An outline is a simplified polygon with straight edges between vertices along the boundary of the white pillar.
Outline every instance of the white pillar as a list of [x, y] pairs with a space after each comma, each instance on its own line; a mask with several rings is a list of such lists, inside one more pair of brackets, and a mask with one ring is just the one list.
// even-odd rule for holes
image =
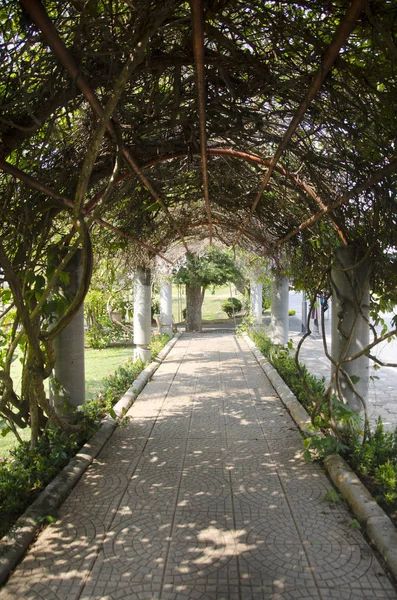
[[[85, 403], [85, 376], [84, 353], [84, 308], [83, 303], [78, 312], [69, 323], [54, 340], [54, 348], [56, 355], [54, 369], [54, 377], [50, 382], [50, 398], [56, 409], [66, 420], [70, 413], [68, 406], [74, 408]], [[69, 275], [69, 281], [67, 291], [73, 298], [78, 290], [82, 274], [82, 255], [79, 249], [66, 266], [65, 270]]]
[[165, 333], [172, 336], [172, 283], [161, 283], [160, 288], [160, 333]]
[[282, 345], [286, 345], [288, 342], [289, 324], [289, 282], [287, 277], [279, 273], [275, 273], [272, 280], [271, 291], [271, 340], [273, 344]]
[[254, 324], [258, 325], [262, 325], [262, 282], [257, 283], [251, 282], [250, 288], [251, 304], [251, 308]]
[[[369, 329], [368, 322], [369, 304], [368, 261], [363, 261], [357, 268], [351, 269], [363, 258], [363, 251], [359, 248], [351, 246], [337, 248], [336, 257], [332, 270], [332, 284], [333, 288], [332, 305], [332, 332], [331, 355], [335, 361], [352, 356], [367, 346], [369, 342]], [[358, 392], [365, 400], [367, 398], [369, 382], [369, 358], [365, 355], [355, 360], [342, 364], [342, 368], [351, 376], [358, 377], [359, 381], [355, 385]], [[347, 383], [346, 378], [340, 375], [340, 385], [343, 397], [355, 412], [360, 412], [363, 408], [360, 400]], [[357, 301], [361, 306], [362, 315], [357, 314]], [[346, 342], [351, 336], [351, 341], [346, 349]]]
[[150, 361], [151, 353], [148, 347], [151, 340], [151, 273], [149, 269], [138, 267], [136, 270], [134, 280], [134, 317], [133, 321], [134, 333], [134, 342], [135, 346], [134, 353], [134, 360], [140, 359], [144, 361]]

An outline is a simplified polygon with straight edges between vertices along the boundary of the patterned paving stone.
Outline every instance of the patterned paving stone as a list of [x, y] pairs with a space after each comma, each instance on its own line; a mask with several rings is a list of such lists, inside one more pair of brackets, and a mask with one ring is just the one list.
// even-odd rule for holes
[[185, 469], [200, 468], [204, 469], [216, 467], [223, 467], [225, 464], [227, 453], [227, 448], [226, 443], [222, 444], [219, 440], [214, 440], [211, 438], [202, 437], [201, 439], [189, 439], [187, 444], [186, 453], [184, 464]]
[[257, 440], [240, 440], [228, 439], [227, 447], [226, 466], [230, 469], [256, 470], [260, 468], [267, 469], [271, 469], [276, 467], [276, 461], [275, 461], [267, 443], [264, 438]]
[[[74, 589], [74, 585], [66, 582], [65, 586], [65, 580], [49, 578], [44, 574], [37, 580], [31, 579], [26, 585], [18, 585], [13, 583], [7, 586], [7, 588], [0, 592], [0, 599], [5, 600], [62, 600], [65, 598], [70, 598], [70, 600], [78, 600], [81, 589], [81, 585]], [[48, 579], [44, 583], [43, 579]]]
[[[226, 581], [231, 585], [239, 585], [236, 558], [235, 532], [230, 528], [230, 520], [219, 517], [215, 519], [205, 513], [190, 512], [186, 513], [176, 514], [172, 535], [172, 540], [165, 575], [165, 583], [177, 585], [205, 578], [210, 585], [218, 586]], [[193, 587], [194, 583], [188, 585]]]
[[286, 508], [286, 500], [282, 486], [276, 473], [271, 474], [263, 470], [257, 471], [242, 472], [238, 470], [231, 471], [232, 491], [234, 501], [251, 506], [260, 510], [267, 510], [277, 508]]
[[366, 585], [358, 587], [354, 590], [350, 590], [338, 588], [337, 587], [333, 589], [319, 587], [319, 590], [321, 594], [321, 598], [325, 600], [391, 600], [395, 600], [395, 590], [391, 583], [386, 579], [384, 587], [380, 588]]
[[140, 395], [137, 399], [127, 413], [128, 416], [132, 416], [137, 419], [141, 418], [145, 418], [155, 420], [155, 419], [163, 406], [165, 401], [163, 395], [157, 399], [148, 397], [140, 400]]
[[156, 600], [161, 598], [161, 584], [135, 583], [131, 585], [128, 575], [119, 577], [118, 579], [114, 578], [112, 580], [100, 581], [94, 587], [90, 581], [85, 586], [83, 593], [79, 600]]
[[61, 519], [46, 529], [40, 537], [32, 552], [28, 553], [22, 563], [22, 571], [31, 572], [37, 568], [45, 570], [51, 568], [52, 572], [62, 571], [66, 568], [73, 568], [74, 559], [79, 566], [84, 558], [93, 554], [105, 535], [105, 527], [99, 519], [87, 512], [64, 513]]
[[220, 509], [230, 514], [232, 510], [231, 499], [231, 492], [230, 483], [227, 470], [217, 469], [201, 470], [183, 470], [177, 504], [177, 509], [192, 510], [204, 510], [209, 506], [212, 508]]
[[149, 437], [156, 421], [154, 417], [140, 416], [135, 412], [133, 413], [128, 413], [130, 417], [130, 421], [128, 424], [128, 439], [134, 439], [145, 438]]
[[263, 517], [255, 521], [246, 520], [238, 532], [238, 538], [237, 547], [240, 575], [244, 581], [250, 582], [255, 586], [273, 583], [277, 581], [296, 586], [300, 585], [304, 586], [313, 583], [312, 570], [304, 548], [299, 542], [299, 537], [294, 525], [292, 517], [288, 518], [284, 511], [275, 511], [267, 517]]
[[174, 469], [181, 468], [183, 463], [186, 445], [186, 440], [180, 440], [157, 438], [150, 438], [147, 442], [138, 465], [138, 470], [147, 469], [162, 469], [169, 468]]
[[[117, 430], [105, 446], [100, 455], [96, 460], [96, 464], [101, 464], [104, 468], [113, 470], [120, 474], [131, 475], [134, 471], [140, 459], [146, 443], [146, 439], [128, 439], [128, 437], [114, 437], [118, 432]], [[123, 434], [126, 434], [125, 429]]]
[[281, 438], [272, 438], [268, 439], [266, 438], [271, 453], [273, 458], [279, 465], [283, 465], [290, 468], [302, 466], [307, 466], [307, 463], [304, 458], [303, 453], [303, 444], [298, 445], [295, 443], [289, 445], [289, 440]]
[[173, 414], [166, 415], [163, 413], [158, 418], [153, 428], [151, 435], [153, 438], [158, 437], [174, 439], [179, 438], [187, 438], [189, 430], [190, 420], [190, 413], [188, 416], [172, 415]]
[[80, 501], [82, 506], [86, 506], [87, 502], [91, 504], [96, 504], [100, 501], [105, 502], [110, 499], [116, 497], [121, 497], [125, 492], [128, 482], [128, 478], [123, 472], [119, 472], [117, 468], [115, 468], [116, 462], [109, 464], [103, 464], [95, 463], [89, 467], [84, 477], [77, 485], [74, 489], [71, 495]]
[[209, 584], [205, 581], [197, 583], [197, 582], [181, 585], [165, 585], [161, 596], [161, 600], [240, 600], [240, 590], [238, 586], [231, 586], [225, 583], [225, 584], [217, 586], [207, 585]]
[[209, 433], [209, 437], [213, 435], [213, 432], [219, 432], [224, 435], [226, 434], [225, 428], [225, 424], [223, 419], [219, 413], [219, 411], [211, 413], [207, 415], [202, 412], [195, 411], [192, 418], [190, 425], [189, 433], [189, 437], [204, 437], [207, 430]]
[[272, 585], [268, 585], [260, 587], [248, 587], [244, 584], [241, 588], [242, 598], [245, 600], [322, 600], [314, 583], [310, 586], [304, 587], [305, 586], [293, 587], [288, 585], [284, 585], [281, 581], [277, 581]]
[[164, 469], [159, 470], [155, 469], [149, 469], [145, 472], [140, 472], [132, 477], [126, 489], [126, 494], [123, 500], [123, 505], [125, 505], [130, 509], [141, 511], [157, 511], [161, 510], [165, 507], [169, 510], [175, 507], [180, 480], [180, 473], [178, 470]]
[[130, 410], [131, 423], [117, 430], [59, 511], [59, 520], [46, 529], [0, 594], [0, 600], [149, 600], [395, 600], [397, 592], [359, 531], [350, 526], [351, 517], [342, 503], [332, 504], [323, 499], [331, 485], [319, 466], [304, 462], [302, 437], [243, 341], [228, 333], [207, 333], [183, 336]]
[[218, 423], [214, 423], [212, 427], [211, 424], [207, 425], [200, 425], [192, 426], [189, 431], [189, 439], [206, 439], [211, 437], [215, 440], [221, 440], [226, 444], [226, 430], [224, 426]]
[[364, 540], [361, 533], [357, 532], [349, 525], [350, 519], [348, 513], [342, 516], [339, 512], [335, 516], [318, 512], [314, 514], [307, 514], [304, 520], [297, 520], [297, 526], [299, 533], [299, 544], [303, 546], [313, 568], [313, 572], [318, 582], [328, 585], [341, 587], [359, 581], [370, 573], [375, 581], [377, 577], [375, 572], [379, 567], [373, 552]]
[[300, 507], [303, 502], [303, 506], [309, 506], [311, 510], [314, 503], [325, 505], [326, 500], [326, 496], [330, 491], [334, 489], [325, 476], [320, 473], [320, 478], [317, 473], [313, 473], [310, 469], [299, 474], [283, 470], [280, 474], [280, 479], [282, 483], [285, 494], [289, 497], [293, 498], [294, 504], [298, 502]]
[[114, 574], [117, 581], [121, 575], [128, 575], [131, 582], [150, 583], [161, 583], [170, 538], [173, 513], [154, 513], [150, 511], [135, 512], [129, 517], [125, 516], [108, 533], [93, 570], [93, 579], [111, 579]]

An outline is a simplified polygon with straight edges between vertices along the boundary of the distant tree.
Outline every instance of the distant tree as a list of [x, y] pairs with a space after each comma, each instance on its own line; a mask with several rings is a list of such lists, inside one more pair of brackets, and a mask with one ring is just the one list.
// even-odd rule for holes
[[206, 248], [202, 255], [186, 254], [180, 263], [174, 275], [174, 281], [178, 284], [182, 284], [186, 286], [186, 331], [202, 331], [202, 305], [204, 298], [206, 289], [210, 286], [220, 286], [230, 282], [236, 283], [242, 279], [242, 275], [240, 270], [236, 264], [230, 251], [226, 251], [212, 246]]

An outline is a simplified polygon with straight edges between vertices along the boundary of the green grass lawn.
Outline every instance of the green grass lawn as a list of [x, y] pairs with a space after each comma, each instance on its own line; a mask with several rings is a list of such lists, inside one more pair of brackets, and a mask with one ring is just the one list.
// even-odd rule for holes
[[[215, 288], [215, 292], [213, 295], [211, 288], [207, 289], [204, 299], [202, 310], [202, 320], [208, 320], [227, 319], [227, 315], [222, 310], [221, 305], [224, 300], [230, 297], [230, 288], [228, 284], [224, 286]], [[186, 298], [184, 286], [180, 286], [180, 295], [178, 295], [178, 286], [173, 285], [173, 314], [175, 322], [179, 322], [183, 320], [181, 312], [186, 306]], [[236, 291], [232, 284], [232, 294], [243, 302], [244, 298], [243, 295]]]
[[[117, 367], [133, 353], [133, 346], [124, 346], [97, 350], [89, 348], [85, 350], [86, 399], [91, 399], [101, 388], [102, 379], [115, 371]], [[212, 320], [227, 319], [227, 315], [221, 310], [221, 305], [224, 300], [230, 297], [230, 287], [226, 285], [215, 289], [214, 295], [211, 288], [206, 290], [202, 311], [203, 320], [207, 321]], [[183, 321], [181, 311], [186, 305], [186, 299], [184, 286], [180, 286], [180, 292], [178, 296], [178, 286], [173, 285], [173, 314], [175, 322]], [[9, 434], [5, 437], [0, 437], [0, 458], [6, 455], [15, 444], [16, 440], [14, 434]], [[17, 392], [19, 390], [21, 377], [21, 366], [18, 360], [13, 364], [12, 375]], [[22, 439], [29, 439], [29, 430], [25, 429], [20, 432]], [[232, 287], [232, 294], [243, 302], [243, 296]]]
[[100, 390], [102, 379], [108, 375], [113, 373], [120, 364], [133, 355], [133, 346], [118, 347], [102, 349], [95, 349], [87, 348], [85, 351], [85, 364], [86, 398], [89, 400]]
[[[114, 372], [119, 365], [132, 355], [133, 351], [133, 346], [125, 346], [97, 350], [89, 348], [85, 349], [85, 364], [86, 396], [87, 400], [91, 399], [102, 387], [101, 383], [103, 378]], [[6, 437], [0, 437], [0, 458], [6, 456], [11, 448], [17, 443], [15, 436], [10, 432]], [[12, 374], [17, 391], [20, 385], [21, 373], [21, 366], [18, 360], [14, 362]], [[19, 431], [22, 439], [27, 440], [30, 436], [30, 430], [27, 428]], [[48, 386], [48, 381], [44, 383]]]

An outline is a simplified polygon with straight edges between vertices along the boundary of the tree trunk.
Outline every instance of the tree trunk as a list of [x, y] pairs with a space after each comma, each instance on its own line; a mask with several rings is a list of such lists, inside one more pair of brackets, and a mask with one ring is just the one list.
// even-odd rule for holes
[[194, 285], [186, 284], [186, 331], [190, 332], [193, 331], [202, 331], [202, 314], [201, 316], [203, 296], [200, 285]]

